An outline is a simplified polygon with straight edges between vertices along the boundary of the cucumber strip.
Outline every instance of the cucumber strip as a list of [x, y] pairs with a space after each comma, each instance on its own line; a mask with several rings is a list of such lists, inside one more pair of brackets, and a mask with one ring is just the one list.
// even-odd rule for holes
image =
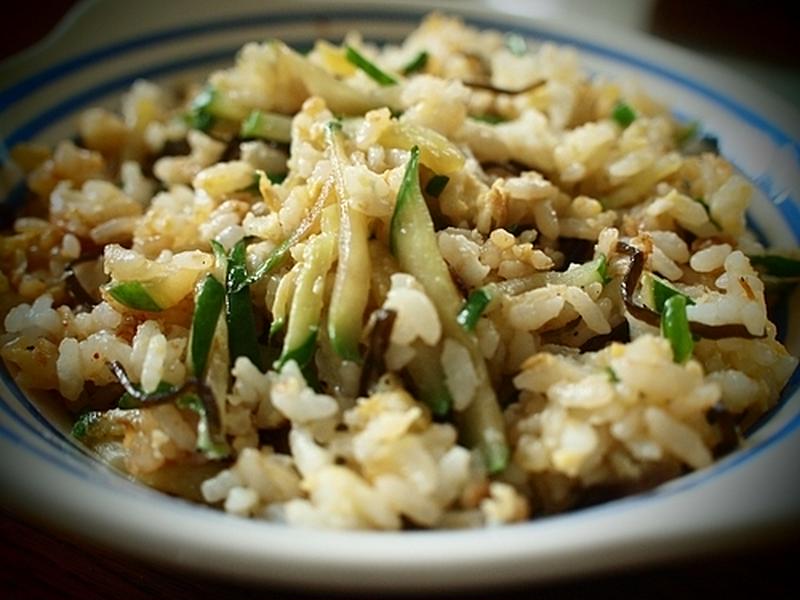
[[449, 413], [453, 404], [452, 396], [445, 382], [441, 361], [441, 346], [432, 347], [422, 343], [417, 343], [414, 347], [416, 353], [414, 357], [405, 367], [414, 383], [417, 396], [427, 405], [435, 416], [442, 417]]
[[414, 276], [423, 286], [436, 307], [445, 333], [465, 346], [468, 350], [479, 381], [476, 393], [466, 410], [459, 416], [459, 428], [465, 443], [471, 446], [480, 448], [489, 471], [493, 473], [501, 471], [506, 467], [509, 452], [505, 436], [505, 425], [503, 415], [490, 382], [485, 362], [478, 347], [476, 338], [463, 330], [456, 320], [463, 299], [454, 284], [447, 265], [439, 251], [433, 223], [419, 185], [419, 168], [420, 150], [413, 146], [407, 168], [399, 190], [396, 204], [390, 227], [390, 240], [392, 253], [396, 256], [402, 270]]
[[242, 120], [246, 115], [246, 110], [230, 101], [227, 96], [216, 87], [209, 85], [204, 88], [192, 101], [186, 120], [190, 127], [204, 131], [210, 129], [218, 118], [233, 120]]
[[279, 370], [288, 360], [296, 360], [301, 369], [309, 362], [313, 354], [323, 306], [326, 276], [332, 265], [335, 253], [335, 237], [328, 233], [320, 233], [309, 241], [304, 249], [303, 264], [297, 278], [295, 290], [290, 309], [282, 353], [274, 367]]
[[225, 287], [209, 274], [203, 282], [196, 297], [190, 337], [190, 363], [194, 376], [199, 379], [203, 377], [216, 326], [225, 300]]
[[291, 299], [295, 289], [297, 275], [302, 265], [295, 265], [290, 271], [280, 278], [271, 307], [272, 324], [270, 327], [270, 338], [281, 330], [285, 326]]
[[397, 79], [388, 74], [382, 70], [351, 46], [346, 45], [346, 59], [364, 72], [377, 83], [382, 86], [387, 86], [394, 85], [398, 83]]
[[363, 326], [363, 317], [369, 296], [371, 267], [368, 246], [369, 233], [367, 216], [351, 206], [343, 175], [343, 168], [346, 160], [342, 142], [340, 127], [335, 127], [330, 124], [326, 130], [326, 153], [332, 165], [333, 178], [339, 204], [338, 260], [333, 290], [330, 302], [328, 316], [328, 335], [335, 352], [344, 359], [355, 362], [361, 362], [359, 343]]
[[400, 107], [400, 86], [379, 87], [373, 90], [357, 90], [338, 78], [321, 66], [316, 64], [281, 42], [273, 42], [273, 48], [276, 54], [278, 68], [288, 76], [291, 85], [302, 84], [309, 96], [320, 96], [325, 100], [329, 109], [336, 114], [347, 115], [363, 115], [370, 110], [386, 106], [392, 109]]
[[255, 284], [281, 264], [293, 246], [307, 235], [316, 224], [332, 190], [332, 184], [329, 179], [325, 184], [319, 194], [315, 203], [301, 222], [288, 238], [272, 251], [265, 261], [260, 265], [256, 271], [250, 274], [232, 290], [237, 293], [243, 287]]
[[448, 139], [436, 131], [428, 128], [413, 124], [394, 120], [391, 125], [385, 128], [380, 136], [379, 141], [382, 145], [410, 150], [415, 146], [419, 147], [420, 161], [437, 174], [450, 175], [462, 169], [465, 161], [463, 153]]
[[583, 287], [596, 282], [604, 284], [608, 282], [607, 269], [607, 258], [601, 253], [593, 260], [563, 272], [541, 272], [518, 278], [497, 282], [490, 283], [472, 291], [458, 313], [457, 320], [460, 325], [468, 331], [472, 331], [481, 317], [501, 295], [514, 296], [550, 284], [557, 284]]
[[144, 285], [138, 281], [130, 281], [113, 284], [107, 287], [106, 291], [114, 300], [127, 307], [136, 310], [151, 312], [159, 312], [163, 309], [152, 297]]
[[257, 339], [257, 334], [252, 302], [250, 296], [249, 285], [243, 284], [247, 279], [246, 256], [246, 246], [244, 240], [240, 240], [231, 250], [228, 260], [226, 279], [227, 296], [226, 309], [226, 320], [228, 327], [230, 361], [232, 365], [239, 356], [247, 356], [257, 368], [262, 369], [261, 354]]
[[242, 123], [240, 130], [240, 137], [245, 139], [258, 138], [270, 140], [282, 143], [291, 143], [291, 134], [292, 118], [282, 114], [257, 110], [253, 110]]

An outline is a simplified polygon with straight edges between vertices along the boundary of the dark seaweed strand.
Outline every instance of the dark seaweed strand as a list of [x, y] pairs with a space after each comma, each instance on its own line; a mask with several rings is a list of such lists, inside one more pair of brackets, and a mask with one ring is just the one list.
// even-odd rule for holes
[[547, 80], [539, 80], [523, 88], [517, 90], [513, 90], [497, 87], [486, 83], [467, 81], [462, 81], [463, 84], [468, 87], [474, 89], [478, 89], [490, 91], [498, 94], [515, 95], [527, 93], [536, 89], [546, 84]]
[[375, 311], [375, 322], [370, 337], [359, 385], [359, 393], [366, 396], [369, 391], [386, 371], [385, 363], [383, 358], [388, 347], [392, 328], [397, 314], [395, 310], [379, 309]]
[[123, 366], [117, 361], [106, 363], [109, 369], [123, 387], [127, 394], [144, 406], [154, 406], [174, 402], [187, 394], [194, 393], [199, 397], [204, 407], [210, 435], [214, 438], [219, 438], [222, 432], [222, 428], [220, 416], [216, 402], [209, 387], [199, 380], [193, 377], [189, 379], [179, 387], [169, 391], [161, 392], [146, 393], [141, 390], [132, 382]]
[[[648, 308], [636, 304], [633, 299], [633, 294], [639, 282], [644, 266], [645, 259], [644, 254], [641, 250], [622, 241], [618, 241], [616, 248], [617, 251], [628, 256], [630, 260], [628, 270], [621, 283], [622, 296], [627, 310], [636, 318], [656, 327], [660, 327], [660, 315]], [[689, 320], [689, 326], [692, 333], [703, 338], [710, 339], [738, 338], [757, 339], [764, 337], [751, 334], [743, 324], [710, 325]]]

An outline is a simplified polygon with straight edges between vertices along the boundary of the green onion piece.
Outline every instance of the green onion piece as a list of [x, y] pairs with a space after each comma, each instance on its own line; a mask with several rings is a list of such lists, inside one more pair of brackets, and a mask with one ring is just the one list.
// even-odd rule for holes
[[505, 38], [505, 44], [509, 51], [516, 56], [521, 56], [527, 53], [528, 49], [527, 41], [521, 35], [514, 33], [508, 33]]
[[480, 317], [490, 303], [492, 298], [491, 294], [483, 288], [480, 288], [472, 291], [456, 318], [457, 322], [467, 331], [473, 331]]
[[406, 367], [414, 385], [417, 396], [427, 405], [435, 416], [441, 417], [445, 416], [450, 412], [453, 402], [452, 397], [444, 379], [441, 363], [441, 346], [433, 347], [422, 344], [416, 344], [414, 358], [408, 363]]
[[225, 299], [225, 287], [209, 274], [203, 282], [196, 299], [190, 337], [190, 349], [191, 363], [194, 376], [199, 379], [203, 377], [217, 324]]
[[618, 124], [624, 128], [630, 125], [637, 117], [636, 113], [632, 107], [624, 102], [620, 101], [616, 105], [612, 113], [612, 117]]
[[483, 122], [494, 125], [497, 124], [502, 123], [508, 120], [499, 115], [488, 113], [485, 114], [475, 115], [470, 115], [470, 118], [477, 121]]
[[656, 312], [663, 313], [666, 302], [672, 297], [678, 295], [683, 296], [686, 306], [696, 304], [692, 299], [670, 285], [664, 280], [656, 276], [651, 274], [653, 285], [652, 289], [653, 293], [653, 301]]
[[255, 272], [247, 277], [238, 285], [232, 289], [232, 293], [237, 293], [246, 286], [254, 284], [268, 274], [281, 263], [290, 249], [296, 242], [295, 236], [293, 235], [283, 242], [270, 253], [265, 262], [261, 264]]
[[778, 255], [753, 255], [749, 256], [751, 264], [758, 267], [766, 274], [771, 276], [787, 278], [800, 277], [800, 260]]
[[191, 410], [198, 414], [199, 418], [197, 426], [197, 438], [196, 447], [209, 459], [214, 460], [227, 457], [231, 452], [223, 440], [215, 440], [210, 430], [207, 412], [204, 404], [198, 395], [190, 393], [180, 398], [176, 401], [176, 405], [180, 408]]
[[228, 266], [226, 276], [227, 299], [226, 308], [226, 318], [228, 327], [230, 359], [232, 365], [239, 356], [247, 356], [257, 368], [261, 369], [261, 357], [258, 342], [252, 303], [250, 296], [249, 287], [246, 283], [248, 276], [246, 265], [246, 246], [244, 240], [240, 240], [232, 249], [228, 258]]
[[346, 59], [351, 63], [363, 71], [381, 86], [387, 86], [394, 85], [398, 83], [396, 79], [383, 71], [352, 47], [348, 45], [346, 47]]
[[618, 383], [621, 381], [615, 371], [610, 366], [606, 366], [605, 369], [610, 381], [613, 383]]
[[413, 73], [424, 69], [426, 65], [429, 58], [429, 55], [427, 51], [421, 51], [418, 55], [403, 67], [402, 71], [404, 75], [409, 75]]
[[103, 411], [89, 411], [81, 414], [74, 423], [71, 431], [71, 435], [78, 440], [83, 440], [88, 437], [93, 426], [103, 418]]
[[215, 88], [208, 86], [201, 91], [194, 99], [191, 104], [189, 112], [184, 116], [187, 123], [191, 128], [203, 131], [208, 131], [213, 125], [216, 119], [211, 110], [217, 94]]
[[450, 178], [445, 175], [433, 175], [427, 183], [425, 189], [426, 194], [434, 198], [438, 198], [441, 194], [449, 182]]
[[217, 240], [212, 239], [209, 243], [211, 247], [215, 257], [217, 264], [224, 267], [227, 263], [227, 253], [224, 247]]
[[151, 312], [160, 312], [162, 309], [151, 296], [141, 282], [135, 281], [118, 283], [107, 288], [107, 292], [118, 302], [132, 309]]
[[292, 118], [282, 114], [253, 110], [241, 124], [240, 133], [240, 137], [245, 139], [258, 138], [270, 140], [281, 143], [289, 143], [291, 140], [291, 132]]
[[677, 293], [666, 300], [661, 320], [662, 335], [668, 339], [671, 345], [675, 362], [682, 363], [691, 357], [694, 345], [686, 310], [686, 297]]

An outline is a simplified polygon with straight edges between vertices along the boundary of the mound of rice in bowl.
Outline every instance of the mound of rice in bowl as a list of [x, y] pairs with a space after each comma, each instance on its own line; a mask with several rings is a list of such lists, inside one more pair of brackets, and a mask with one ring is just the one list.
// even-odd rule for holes
[[400, 46], [373, 47], [353, 32], [340, 46], [320, 40], [306, 56], [277, 41], [245, 45], [231, 67], [212, 73], [207, 80], [178, 90], [138, 80], [123, 97], [119, 114], [95, 107], [81, 114], [76, 141], [16, 146], [11, 155], [26, 174], [31, 199], [0, 239], [2, 358], [22, 387], [57, 397], [75, 417], [73, 435], [114, 465], [159, 489], [240, 515], [304, 526], [377, 529], [475, 527], [521, 521], [642, 490], [709, 464], [738, 445], [746, 429], [774, 405], [798, 361], [783, 348], [768, 317], [764, 290], [780, 264], [797, 274], [798, 258], [772, 255], [745, 228], [751, 185], [718, 154], [713, 140], [680, 123], [637, 87], [584, 72], [573, 49], [471, 28], [456, 19], [433, 13]]

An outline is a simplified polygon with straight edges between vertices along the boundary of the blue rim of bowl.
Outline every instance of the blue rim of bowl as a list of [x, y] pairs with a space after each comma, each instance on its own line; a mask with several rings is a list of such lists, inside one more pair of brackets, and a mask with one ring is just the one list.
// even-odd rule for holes
[[[71, 75], [83, 68], [153, 44], [168, 42], [216, 32], [255, 26], [307, 22], [310, 13], [294, 12], [277, 15], [261, 13], [161, 31], [99, 48], [45, 69], [0, 92], [0, 106], [9, 106], [24, 99], [54, 81]], [[796, 159], [800, 154], [800, 145], [769, 120], [717, 90], [666, 67], [590, 41], [532, 26], [525, 26], [484, 18], [464, 17], [469, 25], [517, 33], [538, 40], [573, 46], [586, 53], [598, 55], [666, 79], [721, 106], [741, 120], [768, 135], [775, 145], [791, 145]], [[25, 448], [43, 460], [53, 463], [84, 480], [116, 488], [129, 479], [97, 460], [95, 455], [78, 445], [46, 418], [14, 381], [4, 364], [0, 362], [0, 377], [22, 407], [41, 426], [40, 430], [15, 412], [4, 398], [0, 398], [0, 410], [31, 434], [40, 437], [44, 431], [50, 452], [38, 447], [0, 423], [0, 435]], [[36, 136], [48, 126], [99, 98], [123, 89], [139, 78], [154, 78], [200, 66], [213, 64], [234, 56], [240, 44], [178, 60], [170, 61], [105, 81], [55, 104], [14, 130], [3, 142], [9, 146]], [[709, 468], [682, 476], [652, 490], [573, 512], [538, 518], [520, 526], [531, 526], [543, 520], [572, 519], [678, 493], [702, 485], [747, 462], [800, 428], [800, 410], [766, 438], [723, 459]], [[411, 9], [405, 11], [389, 10], [339, 10], [326, 12], [325, 18], [398, 23], [398, 19], [409, 25], [417, 23], [423, 11]], [[756, 185], [773, 201], [772, 206], [782, 215], [797, 242], [800, 238], [800, 205], [792, 198], [783, 198], [781, 202], [774, 202], [768, 182], [755, 180]], [[779, 404], [759, 421], [763, 424], [800, 390], [800, 367], [786, 384]], [[13, 204], [21, 200], [23, 190], [18, 187], [4, 200]], [[181, 501], [177, 506], [211, 512], [204, 508]], [[114, 476], [98, 479], [99, 466], [106, 467], [104, 474]], [[749, 224], [763, 238], [754, 221]], [[152, 490], [135, 484], [146, 494]], [[87, 456], [93, 460], [86, 465]]]

